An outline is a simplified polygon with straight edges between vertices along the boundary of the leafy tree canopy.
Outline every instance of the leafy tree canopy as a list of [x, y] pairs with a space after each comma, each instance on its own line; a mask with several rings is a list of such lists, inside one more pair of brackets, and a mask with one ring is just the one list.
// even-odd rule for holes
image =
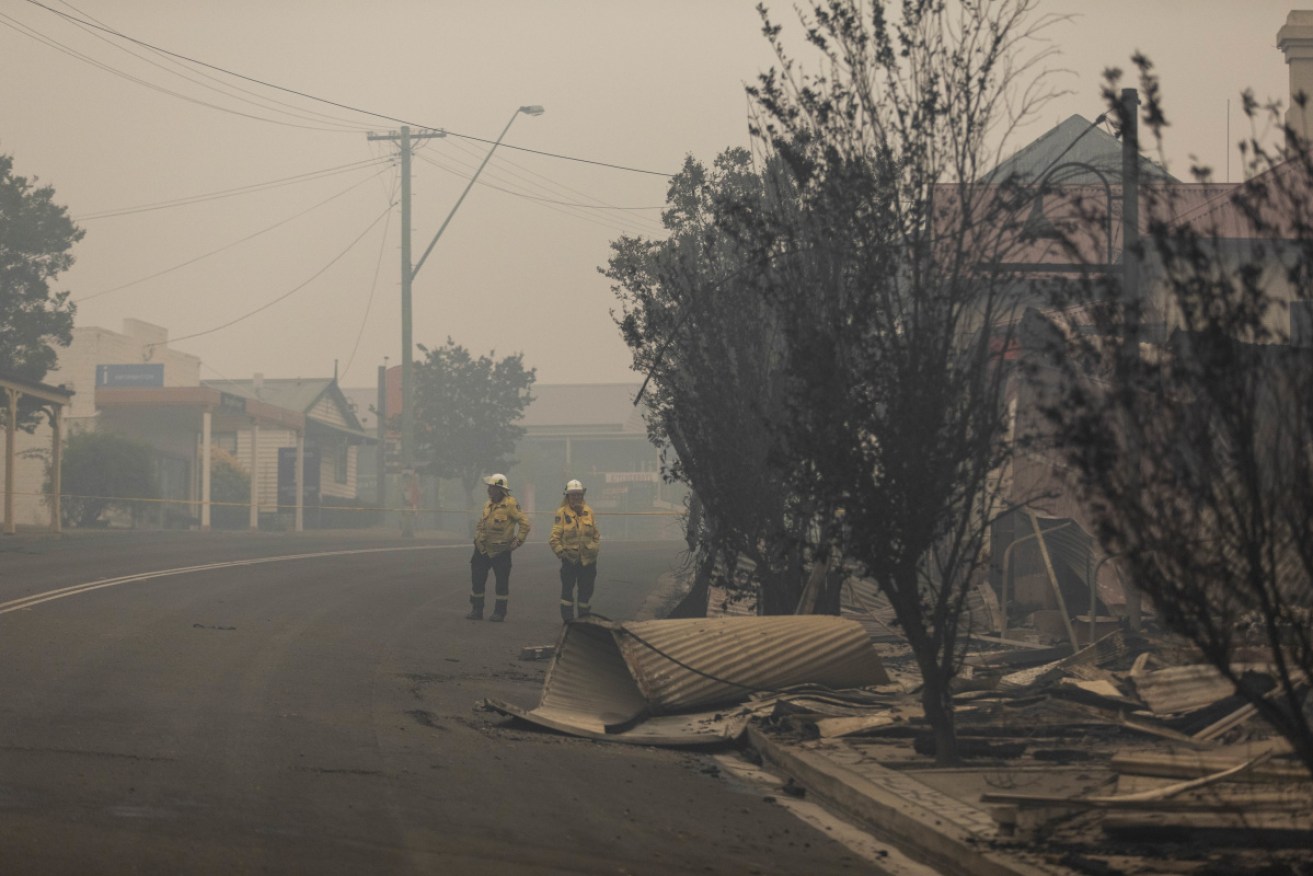
[[104, 511], [113, 507], [126, 508], [135, 514], [137, 503], [131, 500], [155, 498], [156, 494], [151, 448], [144, 443], [115, 434], [99, 432], [79, 432], [70, 436], [62, 458], [62, 491], [61, 512], [65, 524], [83, 527], [95, 525]]
[[250, 489], [250, 477], [244, 465], [233, 454], [215, 447], [212, 451], [211, 476], [211, 499], [216, 502], [233, 502], [244, 503], [249, 501]]
[[515, 424], [533, 398], [530, 390], [536, 378], [536, 369], [525, 369], [522, 353], [496, 360], [494, 351], [478, 358], [449, 338], [444, 346], [432, 350], [418, 345], [425, 358], [415, 365], [415, 425], [418, 448], [417, 459], [439, 478], [460, 479], [468, 496], [472, 494], [482, 475], [511, 467], [510, 455], [525, 430]]
[[690, 157], [670, 183], [663, 222], [669, 233], [664, 240], [623, 237], [614, 242], [606, 273], [622, 307], [617, 321], [633, 356], [633, 367], [650, 378], [644, 389], [652, 443], [675, 452], [663, 458], [665, 477], [690, 485], [703, 508], [701, 531], [696, 533], [702, 564], [722, 558], [728, 568], [742, 555], [751, 560], [760, 609], [769, 614], [793, 612], [801, 592], [801, 563], [814, 537], [815, 507], [807, 494], [787, 489], [774, 464], [794, 464], [771, 425], [786, 391], [781, 373], [783, 334], [778, 311], [763, 293], [763, 285], [781, 281], [779, 275], [757, 269], [764, 253], [769, 254], [777, 239], [761, 227], [761, 215], [787, 212], [796, 195], [777, 160], [759, 170], [747, 150], [733, 147], [720, 154], [710, 168]]
[[215, 447], [212, 451], [211, 472], [211, 498], [215, 505], [211, 510], [212, 523], [216, 528], [233, 529], [246, 528], [249, 520], [250, 476], [244, 465], [230, 453]]
[[[922, 700], [941, 763], [957, 759], [950, 684], [962, 659], [968, 591], [981, 574], [990, 520], [1002, 507], [998, 476], [1009, 456], [1005, 395], [1011, 374], [993, 352], [1018, 311], [1015, 283], [983, 266], [1003, 263], [1017, 235], [1003, 233], [1010, 192], [986, 179], [1001, 142], [1044, 103], [1042, 18], [1032, 23], [1033, 0], [872, 0], [815, 0], [797, 11], [808, 45], [820, 54], [822, 73], [810, 73], [784, 49], [780, 27], [762, 7], [763, 27], [779, 62], [748, 91], [756, 108], [750, 124], [763, 158], [757, 173], [745, 155], [726, 154], [710, 172], [690, 163], [671, 189], [667, 240], [653, 244], [619, 241], [608, 271], [625, 306], [621, 327], [636, 362], [657, 383], [658, 414], [714, 530], [737, 527], [742, 551], [800, 582], [804, 561], [861, 569], [888, 597], [922, 672]], [[766, 611], [790, 611], [804, 603], [783, 587], [780, 600], [765, 600]], [[720, 462], [728, 452], [751, 461], [742, 468]], [[785, 562], [776, 564], [770, 548], [785, 548]]]
[[[85, 233], [72, 222], [65, 208], [54, 203], [54, 189], [13, 173], [13, 157], [0, 154], [0, 372], [25, 381], [40, 382], [57, 361], [55, 346], [69, 345], [75, 308], [67, 291], [52, 291], [51, 283], [74, 263], [70, 249]], [[29, 429], [35, 424], [40, 403], [28, 398], [20, 406], [19, 425]]]

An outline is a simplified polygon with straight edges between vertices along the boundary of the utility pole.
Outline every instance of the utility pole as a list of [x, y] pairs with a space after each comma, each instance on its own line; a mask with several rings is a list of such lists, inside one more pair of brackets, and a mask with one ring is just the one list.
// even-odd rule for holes
[[[1138, 95], [1136, 88], [1124, 88], [1121, 93], [1122, 152], [1123, 302], [1125, 373], [1131, 376], [1139, 374], [1140, 341], [1142, 319], [1147, 310], [1140, 282], [1140, 241], [1138, 225], [1139, 201]], [[1142, 621], [1142, 599], [1134, 581], [1126, 591], [1128, 621], [1132, 630], [1139, 631]], [[1139, 465], [1139, 447], [1131, 442], [1126, 450], [1133, 457], [1130, 463], [1132, 472], [1137, 472]], [[1145, 387], [1133, 387], [1132, 391], [1144, 391]]]
[[387, 459], [386, 446], [388, 409], [387, 404], [387, 368], [386, 364], [378, 366], [377, 378], [376, 425], [378, 444], [376, 459], [377, 476], [376, 491], [376, 500], [379, 508], [385, 515], [387, 506], [386, 463]]
[[[517, 109], [487, 153], [418, 262], [411, 266], [411, 141], [446, 136], [445, 130], [424, 130], [412, 134], [408, 126], [402, 126], [399, 131], [383, 135], [369, 133], [367, 139], [399, 142], [401, 157], [401, 204], [402, 230], [401, 259], [402, 295], [401, 432], [400, 462], [403, 473], [413, 470], [414, 425], [412, 368], [413, 364], [412, 316], [412, 293], [413, 279], [428, 257], [486, 165], [519, 115], [540, 116], [544, 111], [542, 106], [528, 105]], [[413, 536], [413, 515], [403, 512], [403, 537]]]
[[[401, 176], [401, 309], [402, 348], [400, 465], [403, 472], [413, 468], [413, 384], [412, 380], [413, 356], [412, 290], [415, 271], [411, 262], [411, 173], [412, 141], [417, 140], [445, 137], [446, 131], [432, 130], [412, 132], [409, 126], [402, 126], [399, 131], [382, 134], [368, 133], [367, 138], [371, 141], [390, 141], [399, 143]], [[411, 515], [403, 514], [403, 536], [413, 536]], [[386, 472], [381, 470], [380, 477], [386, 477]]]
[[1123, 288], [1126, 302], [1132, 309], [1130, 323], [1136, 334], [1144, 311], [1139, 280], [1140, 270], [1138, 216], [1139, 199], [1138, 94], [1136, 88], [1124, 88], [1121, 93], [1122, 109], [1123, 256]]

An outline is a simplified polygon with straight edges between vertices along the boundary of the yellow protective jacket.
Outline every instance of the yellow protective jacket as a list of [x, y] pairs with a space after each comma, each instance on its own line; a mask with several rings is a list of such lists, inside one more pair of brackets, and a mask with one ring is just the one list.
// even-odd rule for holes
[[575, 512], [566, 500], [556, 511], [549, 544], [557, 557], [587, 566], [595, 563], [599, 552], [600, 544], [600, 536], [592, 509], [585, 503], [579, 513]]
[[529, 518], [520, 509], [517, 501], [508, 495], [495, 503], [490, 500], [485, 503], [481, 517], [476, 526], [474, 542], [477, 549], [491, 557], [518, 548], [526, 540], [531, 528]]

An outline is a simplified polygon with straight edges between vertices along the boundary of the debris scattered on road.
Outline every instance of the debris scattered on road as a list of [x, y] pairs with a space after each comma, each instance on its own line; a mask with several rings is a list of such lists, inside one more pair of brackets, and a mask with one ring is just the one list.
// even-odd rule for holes
[[524, 660], [537, 660], [548, 659], [554, 656], [556, 652], [556, 645], [542, 645], [538, 646], [524, 646], [520, 652], [519, 659]]
[[[644, 745], [701, 746], [751, 738], [742, 754], [757, 763], [781, 745], [861, 778], [863, 787], [886, 786], [898, 802], [923, 794], [933, 823], [961, 816], [968, 844], [983, 842], [1069, 873], [1074, 854], [1082, 872], [1159, 873], [1164, 842], [1184, 841], [1200, 872], [1255, 872], [1264, 860], [1294, 861], [1313, 844], [1313, 783], [1299, 759], [1226, 678], [1185, 643], [1149, 626], [1133, 633], [1102, 583], [1088, 595], [1089, 611], [1072, 616], [1042, 606], [1014, 621], [1070, 577], [1060, 567], [1082, 567], [1085, 548], [1074, 540], [1067, 554], [1055, 549], [1056, 571], [1017, 565], [1019, 586], [1002, 605], [986, 586], [970, 596], [970, 629], [952, 699], [961, 765], [949, 768], [935, 762], [936, 741], [920, 701], [920, 672], [888, 603], [869, 582], [849, 582], [839, 616], [758, 617], [729, 590], [715, 590], [709, 602], [718, 617], [618, 623], [595, 618], [566, 625], [556, 646], [524, 648], [521, 659], [551, 659], [538, 706], [530, 710], [486, 699], [487, 709], [574, 736]], [[1279, 690], [1261, 654], [1232, 669], [1250, 691]], [[806, 774], [782, 786], [784, 795], [827, 799]]]

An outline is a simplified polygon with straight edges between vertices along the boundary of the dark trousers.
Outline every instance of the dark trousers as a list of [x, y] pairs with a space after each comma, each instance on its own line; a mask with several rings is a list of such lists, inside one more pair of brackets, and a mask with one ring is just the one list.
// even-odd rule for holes
[[506, 611], [509, 593], [509, 578], [512, 565], [511, 552], [507, 551], [493, 556], [483, 554], [476, 547], [471, 558], [471, 590], [470, 601], [475, 611], [482, 612], [484, 605], [486, 582], [490, 570], [494, 573], [496, 601], [494, 613], [504, 615]]
[[585, 617], [592, 613], [590, 603], [594, 588], [597, 571], [596, 563], [585, 566], [562, 559], [560, 578], [562, 586], [560, 604], [562, 620], [573, 620], [577, 594], [578, 616]]

